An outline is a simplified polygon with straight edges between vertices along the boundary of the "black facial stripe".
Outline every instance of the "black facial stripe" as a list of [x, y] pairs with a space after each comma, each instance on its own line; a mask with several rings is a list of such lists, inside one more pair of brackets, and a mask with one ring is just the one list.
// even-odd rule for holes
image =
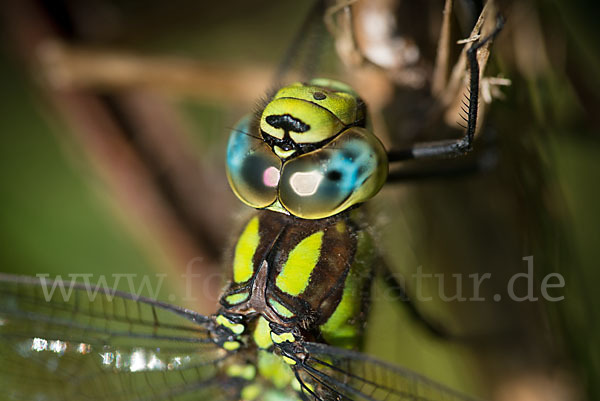
[[268, 124], [277, 129], [282, 129], [287, 132], [293, 132], [302, 133], [307, 131], [310, 129], [310, 125], [304, 123], [300, 120], [288, 114], [283, 115], [271, 115], [267, 116], [265, 120]]

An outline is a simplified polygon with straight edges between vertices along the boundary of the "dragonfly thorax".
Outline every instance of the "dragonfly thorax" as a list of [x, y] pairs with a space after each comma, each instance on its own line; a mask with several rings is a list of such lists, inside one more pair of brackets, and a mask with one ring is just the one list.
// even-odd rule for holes
[[[220, 315], [226, 317], [231, 324], [242, 323], [246, 329], [254, 319], [264, 319], [269, 327], [290, 332], [296, 330], [303, 338], [318, 339], [337, 345], [352, 347], [358, 344], [365, 315], [370, 283], [372, 260], [374, 256], [369, 237], [349, 215], [345, 214], [316, 222], [300, 219], [269, 211], [262, 211], [251, 218], [242, 231], [235, 248], [232, 263], [233, 268], [231, 284], [220, 299], [221, 307]], [[246, 333], [262, 338], [264, 333]], [[268, 341], [259, 345], [272, 346]]]

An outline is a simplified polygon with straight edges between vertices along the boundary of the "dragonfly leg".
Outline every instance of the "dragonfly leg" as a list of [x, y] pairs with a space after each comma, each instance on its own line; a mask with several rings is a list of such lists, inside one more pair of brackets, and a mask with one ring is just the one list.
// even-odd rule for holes
[[404, 166], [390, 170], [387, 180], [388, 183], [404, 182], [409, 181], [461, 178], [483, 173], [490, 171], [497, 165], [498, 159], [498, 152], [495, 144], [490, 143], [489, 146], [473, 158], [466, 160], [462, 158], [449, 161], [444, 163], [443, 165], [437, 164], [430, 166], [425, 166], [421, 165], [410, 167]]
[[417, 143], [410, 148], [388, 151], [388, 157], [390, 162], [394, 162], [437, 157], [454, 157], [463, 155], [472, 150], [472, 144], [476, 128], [478, 108], [479, 86], [479, 65], [477, 59], [477, 50], [495, 37], [500, 32], [504, 25], [504, 19], [500, 14], [497, 18], [496, 27], [491, 34], [475, 43], [467, 51], [467, 59], [469, 66], [470, 74], [470, 78], [468, 102], [468, 110], [464, 110], [468, 117], [463, 117], [467, 123], [465, 135], [457, 139]]

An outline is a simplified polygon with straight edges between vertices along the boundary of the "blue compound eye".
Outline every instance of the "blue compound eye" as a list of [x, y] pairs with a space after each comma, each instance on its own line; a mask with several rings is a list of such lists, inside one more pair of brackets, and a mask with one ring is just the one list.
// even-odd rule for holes
[[250, 127], [251, 115], [246, 115], [237, 125], [230, 135], [227, 150], [227, 176], [232, 189], [239, 199], [248, 205], [255, 208], [264, 208], [274, 203], [277, 198], [277, 190], [281, 167], [281, 160], [272, 152], [270, 147], [260, 138], [250, 133]]
[[383, 185], [387, 177], [388, 171], [387, 155], [381, 142], [368, 130], [353, 126], [343, 132], [331, 142], [319, 149], [290, 160], [284, 164], [279, 185], [279, 200], [282, 206], [293, 215], [308, 219], [317, 219], [332, 216], [356, 204], [366, 201], [375, 195]]

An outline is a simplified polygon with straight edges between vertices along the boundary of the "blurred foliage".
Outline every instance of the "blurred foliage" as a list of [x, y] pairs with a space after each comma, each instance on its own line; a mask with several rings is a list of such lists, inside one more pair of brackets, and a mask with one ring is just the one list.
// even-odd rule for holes
[[59, 132], [67, 128], [48, 115], [50, 111], [31, 84], [30, 79], [12, 60], [8, 60], [5, 53], [0, 62], [0, 77], [3, 96], [0, 104], [2, 141], [0, 148], [0, 198], [2, 202], [0, 209], [1, 271], [25, 274], [33, 274], [50, 272], [54, 274], [83, 273], [131, 273], [147, 271], [149, 261], [104, 201], [104, 197], [88, 166], [84, 164], [72, 164], [72, 158], [65, 158], [65, 153], [76, 152], [69, 144], [61, 142]]

